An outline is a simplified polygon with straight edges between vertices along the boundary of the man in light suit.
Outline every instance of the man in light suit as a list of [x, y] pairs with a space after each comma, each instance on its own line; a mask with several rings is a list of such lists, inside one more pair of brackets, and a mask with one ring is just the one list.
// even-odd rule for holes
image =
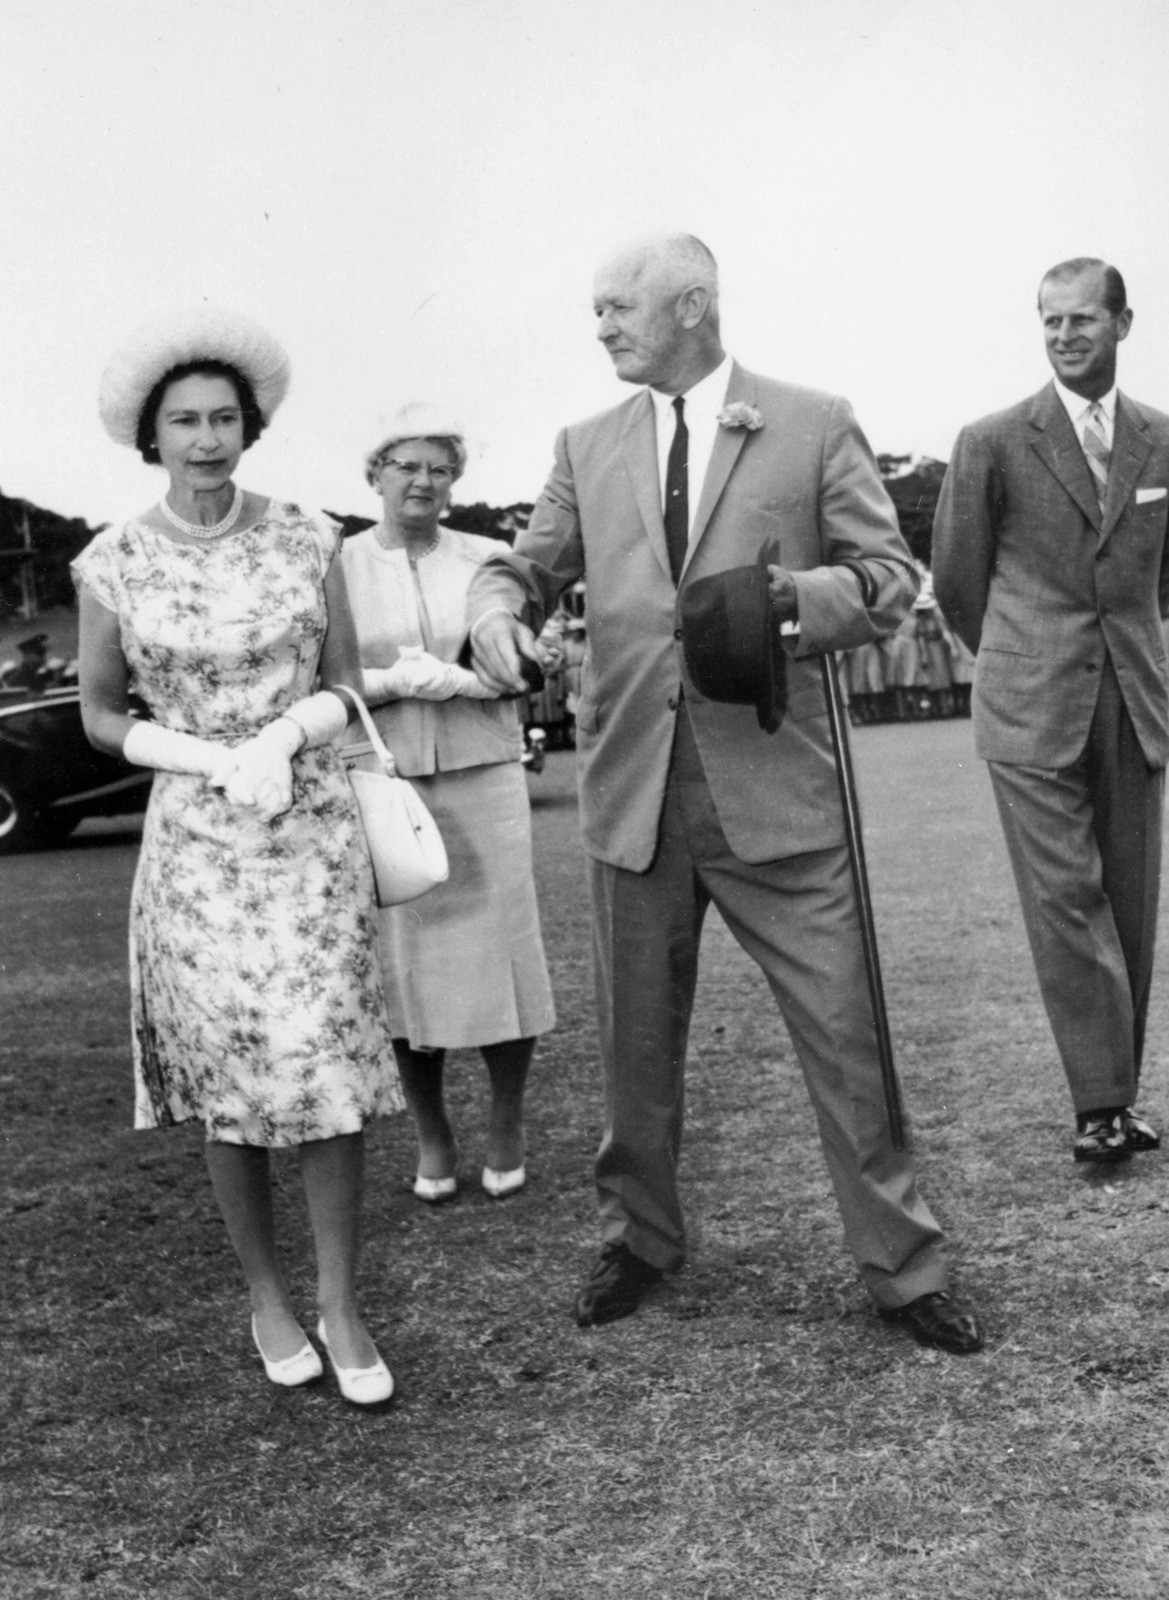
[[937, 507], [933, 552], [934, 590], [951, 625], [977, 657], [973, 698], [976, 752], [987, 760], [1041, 990], [1077, 1111], [1076, 1160], [1107, 1163], [1159, 1145], [1157, 1131], [1134, 1109], [1150, 989], [1160, 870], [1164, 768], [1169, 751], [1169, 699], [1161, 621], [1169, 602], [1169, 567], [1165, 559], [1169, 504], [1169, 418], [1117, 393], [1117, 349], [1133, 322], [1120, 272], [1097, 259], [1077, 258], [1050, 269], [1040, 285], [1039, 310], [1054, 381], [1023, 403], [962, 430]]
[[[684, 1230], [676, 1176], [682, 1129], [684, 1067], [702, 921], [711, 900], [766, 975], [786, 1019], [811, 1093], [849, 1244], [878, 1307], [927, 1342], [964, 1353], [983, 1343], [975, 1316], [949, 1297], [939, 1228], [915, 1189], [911, 1157], [892, 1148], [816, 652], [864, 644], [894, 629], [915, 595], [916, 577], [867, 445], [844, 400], [756, 377], [730, 360], [719, 343], [716, 262], [699, 240], [680, 235], [635, 246], [601, 269], [594, 288], [598, 335], [622, 380], [640, 386], [632, 399], [559, 435], [552, 474], [514, 551], [491, 559], [477, 574], [468, 603], [474, 659], [483, 680], [502, 691], [520, 688], [519, 664], [561, 590], [586, 578], [588, 643], [576, 720], [583, 838], [590, 861], [599, 1034], [605, 1081], [605, 1130], [596, 1165], [604, 1248], [574, 1307], [580, 1325], [604, 1323], [633, 1312], [649, 1286], [684, 1259]], [[754, 563], [769, 539], [777, 539], [783, 562], [770, 567], [770, 592], [790, 634], [788, 715], [774, 736], [762, 731], [754, 709], [705, 699], [688, 679], [681, 646], [680, 597], [695, 578]]]

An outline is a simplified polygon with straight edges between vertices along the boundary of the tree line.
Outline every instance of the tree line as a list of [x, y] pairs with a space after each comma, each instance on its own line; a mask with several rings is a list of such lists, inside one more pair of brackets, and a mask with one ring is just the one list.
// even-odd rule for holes
[[[106, 524], [91, 526], [82, 518], [67, 518], [21, 498], [0, 494], [0, 620], [16, 615], [27, 598], [30, 583], [40, 609], [73, 604], [74, 595], [68, 565]], [[913, 464], [911, 456], [878, 455], [878, 465], [897, 512], [902, 534], [915, 558], [929, 566], [933, 516], [947, 464], [926, 457]], [[466, 505], [452, 504], [443, 522], [452, 528], [496, 538], [511, 544], [532, 513], [532, 502], [519, 502], [497, 508], [481, 501]], [[347, 537], [372, 525], [375, 519], [328, 511]]]

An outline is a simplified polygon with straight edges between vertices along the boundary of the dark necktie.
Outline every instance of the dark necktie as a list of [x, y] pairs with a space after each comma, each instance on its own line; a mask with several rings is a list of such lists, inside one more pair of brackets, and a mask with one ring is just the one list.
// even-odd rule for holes
[[683, 416], [684, 398], [678, 395], [672, 402], [676, 417], [676, 426], [668, 457], [666, 474], [664, 519], [671, 574], [676, 586], [680, 578], [687, 550], [689, 530], [688, 483], [687, 467], [688, 453], [688, 431]]

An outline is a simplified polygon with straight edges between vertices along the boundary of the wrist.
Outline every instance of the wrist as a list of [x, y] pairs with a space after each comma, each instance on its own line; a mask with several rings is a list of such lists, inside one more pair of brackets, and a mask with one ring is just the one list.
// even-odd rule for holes
[[291, 706], [276, 722], [283, 720], [292, 724], [299, 732], [300, 737], [290, 754], [296, 754], [300, 749], [317, 747], [332, 742], [343, 734], [348, 722], [348, 704], [337, 694], [328, 690], [320, 690]]
[[296, 754], [305, 747], [308, 739], [307, 730], [293, 717], [285, 713], [277, 721], [289, 724], [295, 733], [295, 743], [291, 753]]
[[306, 731], [296, 719], [286, 714], [282, 714], [259, 731], [255, 737], [268, 747], [278, 752], [289, 760], [305, 747], [307, 740]]

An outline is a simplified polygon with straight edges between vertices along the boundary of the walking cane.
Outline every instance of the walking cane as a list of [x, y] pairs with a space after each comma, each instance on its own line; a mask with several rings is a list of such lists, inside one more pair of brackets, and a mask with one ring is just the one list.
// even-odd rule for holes
[[848, 727], [839, 684], [834, 653], [828, 652], [820, 656], [822, 675], [838, 779], [849, 858], [858, 909], [869, 992], [874, 1018], [883, 1091], [894, 1150], [904, 1151], [907, 1147], [903, 1112], [890, 1035], [864, 851], [860, 815], [849, 742]]

